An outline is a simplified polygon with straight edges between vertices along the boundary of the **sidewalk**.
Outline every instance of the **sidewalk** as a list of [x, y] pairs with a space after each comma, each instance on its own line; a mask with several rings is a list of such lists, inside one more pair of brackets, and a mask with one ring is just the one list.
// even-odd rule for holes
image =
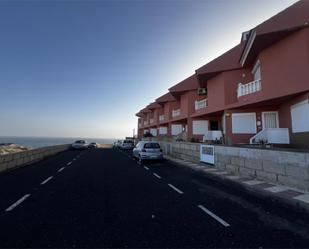
[[237, 185], [237, 186], [242, 188], [242, 190], [259, 197], [269, 197], [281, 203], [285, 204], [290, 207], [292, 207], [298, 211], [305, 211], [309, 214], [309, 192], [307, 192], [297, 189], [281, 185], [278, 185], [253, 178], [242, 176], [234, 175], [229, 172], [217, 169], [213, 166], [203, 163], [195, 163], [188, 161], [171, 157], [165, 154], [165, 158], [170, 161], [175, 162], [183, 166], [189, 167], [189, 168], [202, 174], [206, 177], [219, 182], [227, 186], [231, 186], [231, 184]]

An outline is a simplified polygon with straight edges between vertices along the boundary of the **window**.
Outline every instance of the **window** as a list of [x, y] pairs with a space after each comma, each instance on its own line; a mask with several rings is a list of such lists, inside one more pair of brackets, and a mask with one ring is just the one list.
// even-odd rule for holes
[[233, 113], [232, 116], [232, 133], [235, 134], [253, 134], [257, 132], [256, 129], [256, 114], [254, 113]]
[[197, 120], [193, 121], [193, 135], [205, 135], [207, 133], [208, 129], [208, 121], [206, 120]]
[[159, 148], [160, 148], [160, 145], [157, 143], [146, 143], [144, 146], [144, 148], [156, 148], [154, 149]]
[[309, 105], [308, 100], [306, 100], [292, 106], [291, 107], [292, 128], [293, 133], [302, 132], [308, 132], [309, 130]]
[[182, 125], [181, 124], [177, 125], [179, 124], [175, 124], [171, 126], [171, 135], [174, 135], [172, 136], [180, 134], [182, 131]]
[[260, 62], [258, 59], [254, 67], [253, 68], [252, 73], [254, 76], [254, 81], [261, 80], [261, 75], [260, 66]]

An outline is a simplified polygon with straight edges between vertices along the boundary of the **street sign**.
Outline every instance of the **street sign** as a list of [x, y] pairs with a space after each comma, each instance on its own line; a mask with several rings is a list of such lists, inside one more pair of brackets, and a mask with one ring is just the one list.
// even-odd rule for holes
[[203, 162], [211, 164], [214, 164], [214, 149], [215, 151], [214, 145], [209, 145], [201, 144], [200, 147], [200, 161]]

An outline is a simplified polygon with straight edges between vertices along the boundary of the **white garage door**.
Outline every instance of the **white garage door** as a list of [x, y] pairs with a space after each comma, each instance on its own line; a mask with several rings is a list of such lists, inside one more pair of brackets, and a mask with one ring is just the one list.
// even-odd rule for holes
[[171, 131], [172, 135], [177, 135], [181, 133], [182, 131], [182, 125], [180, 124], [173, 124], [175, 125], [171, 125]]
[[257, 132], [256, 129], [256, 113], [233, 113], [232, 116], [232, 130], [233, 134], [253, 134]]
[[208, 129], [208, 120], [196, 120], [194, 121], [193, 122], [193, 135], [205, 135], [207, 133]]
[[308, 132], [309, 130], [309, 105], [308, 100], [304, 101], [303, 101], [295, 105], [291, 106], [292, 127], [292, 131], [295, 133], [300, 132]]
[[151, 127], [150, 132], [153, 136], [157, 136], [157, 129], [153, 128], [152, 129]]
[[167, 127], [159, 127], [159, 134], [162, 135], [166, 135], [167, 133]]

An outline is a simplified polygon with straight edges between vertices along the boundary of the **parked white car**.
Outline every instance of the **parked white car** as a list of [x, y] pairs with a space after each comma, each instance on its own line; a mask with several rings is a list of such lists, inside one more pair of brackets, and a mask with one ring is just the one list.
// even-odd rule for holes
[[140, 141], [133, 150], [133, 156], [138, 159], [139, 159], [140, 162], [144, 160], [162, 160], [163, 158], [163, 152], [158, 142], [144, 141]]
[[74, 142], [71, 146], [72, 149], [80, 149], [78, 150], [87, 149], [89, 145], [89, 144], [86, 140], [78, 140]]
[[132, 140], [123, 140], [121, 143], [120, 148], [122, 149], [126, 149], [124, 150], [128, 149], [132, 149], [134, 148], [134, 144]]

